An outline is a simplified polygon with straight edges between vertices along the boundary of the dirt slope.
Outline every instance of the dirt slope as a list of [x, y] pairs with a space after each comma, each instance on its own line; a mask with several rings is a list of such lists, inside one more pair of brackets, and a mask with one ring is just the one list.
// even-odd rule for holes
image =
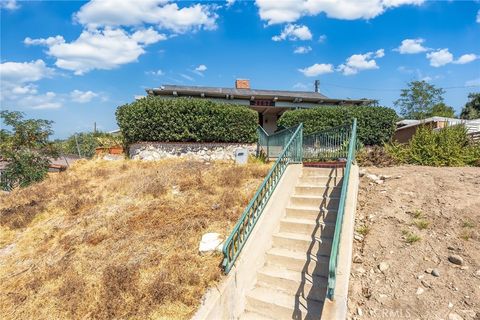
[[[377, 184], [365, 175], [361, 179], [356, 221], [356, 236], [349, 296], [349, 319], [480, 319], [480, 168], [439, 168], [411, 166], [389, 168], [365, 168], [368, 173], [388, 176], [383, 184]], [[463, 259], [463, 264], [457, 265], [448, 260], [453, 254]]]
[[121, 161], [81, 161], [67, 172], [52, 176], [44, 182], [6, 195], [0, 193], [0, 319], [187, 319], [195, 310], [206, 288], [218, 281], [221, 275], [220, 265], [222, 255], [200, 256], [198, 250], [200, 238], [206, 232], [228, 233], [268, 170], [268, 165], [252, 164], [237, 166], [225, 163], [208, 163], [170, 160], [155, 162]]

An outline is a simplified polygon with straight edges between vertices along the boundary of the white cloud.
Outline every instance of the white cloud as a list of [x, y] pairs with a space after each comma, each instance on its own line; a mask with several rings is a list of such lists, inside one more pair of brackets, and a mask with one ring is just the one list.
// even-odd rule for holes
[[302, 69], [297, 69], [301, 72], [306, 76], [308, 77], [312, 77], [317, 76], [323, 74], [331, 73], [335, 70], [334, 69], [332, 64], [319, 64], [317, 63], [313, 65]]
[[54, 74], [54, 69], [47, 67], [44, 61], [39, 59], [39, 60], [28, 62], [9, 62], [1, 63], [0, 73], [0, 77], [2, 81], [7, 81], [13, 83], [21, 83], [32, 82], [37, 81], [43, 78], [47, 78]]
[[287, 24], [284, 28], [280, 35], [279, 35], [272, 37], [272, 40], [275, 41], [290, 40], [294, 41], [299, 40], [311, 40], [312, 38], [312, 34], [308, 27], [304, 25]]
[[284, 0], [280, 1], [276, 0], [256, 0], [256, 4], [259, 9], [261, 19], [267, 21], [268, 25], [290, 22], [294, 22], [304, 16], [313, 16], [324, 13], [331, 18], [350, 20], [359, 19], [371, 19], [381, 14], [387, 9], [409, 4], [418, 5], [422, 4], [425, 0], [364, 0], [360, 1], [356, 0]]
[[43, 45], [50, 46], [63, 43], [65, 42], [64, 38], [61, 36], [58, 35], [54, 37], [49, 37], [46, 39], [41, 38], [39, 39], [32, 39], [29, 37], [25, 38], [24, 40], [24, 44], [29, 45]]
[[150, 71], [144, 72], [148, 75], [159, 76], [163, 76], [165, 73], [160, 69], [159, 69], [155, 71]]
[[475, 61], [480, 57], [475, 54], [464, 54], [455, 60], [453, 54], [449, 52], [448, 47], [443, 49], [439, 49], [430, 53], [427, 53], [426, 57], [430, 60], [430, 65], [434, 67], [440, 67], [446, 65], [450, 63], [459, 64], [466, 64]]
[[60, 68], [73, 71], [76, 75], [80, 75], [95, 69], [99, 69], [108, 70], [116, 68], [120, 65], [136, 61], [140, 55], [144, 53], [144, 46], [161, 40], [166, 39], [164, 35], [158, 33], [151, 28], [138, 31], [131, 35], [120, 29], [113, 29], [107, 28], [104, 30], [84, 30], [79, 37], [79, 38], [69, 43], [59, 40], [58, 36], [55, 37], [56, 41], [48, 41], [48, 39], [29, 39], [28, 42], [32, 44], [46, 44], [49, 48], [47, 54], [56, 58], [56, 66]]
[[5, 105], [9, 107], [27, 107], [32, 108], [59, 107], [58, 102], [52, 102], [53, 97], [51, 93], [45, 94], [38, 94], [37, 86], [33, 83], [53, 75], [53, 69], [47, 67], [43, 59], [29, 62], [5, 62], [0, 64], [0, 96], [1, 106]]
[[136, 42], [141, 43], [146, 45], [155, 43], [159, 41], [165, 40], [167, 39], [166, 35], [162, 34], [160, 34], [152, 28], [150, 27], [151, 28], [136, 31], [136, 32], [131, 35], [131, 39], [135, 40]]
[[1, 0], [0, 3], [0, 9], [4, 9], [8, 10], [13, 11], [19, 8], [20, 8], [16, 0]]
[[226, 0], [227, 6], [228, 7], [232, 6], [236, 1], [237, 0]]
[[98, 96], [98, 94], [91, 91], [83, 91], [75, 89], [70, 93], [70, 97], [73, 102], [81, 103], [85, 103], [89, 102], [94, 98]]
[[355, 54], [351, 56], [347, 59], [345, 63], [338, 66], [338, 70], [342, 72], [345, 75], [353, 75], [358, 73], [359, 71], [373, 69], [377, 69], [379, 68], [376, 63], [375, 58], [380, 58], [384, 56], [384, 49], [380, 49], [375, 52], [369, 52], [365, 54]]
[[194, 71], [203, 72], [207, 70], [207, 67], [203, 64], [200, 65], [194, 69], [196, 70]]
[[27, 96], [17, 101], [17, 106], [24, 108], [41, 109], [57, 109], [63, 107], [62, 99], [57, 97], [57, 95], [53, 92], [46, 92], [48, 93], [37, 95], [31, 95]]
[[376, 51], [375, 54], [375, 58], [381, 58], [385, 56], [384, 49], [380, 49]]
[[465, 54], [456, 60], [452, 62], [454, 63], [457, 64], [466, 64], [474, 61], [479, 58], [477, 55], [473, 54]]
[[480, 10], [478, 10], [476, 17], [476, 22], [479, 23], [480, 23]]
[[308, 89], [310, 87], [306, 84], [302, 83], [299, 82], [293, 85], [293, 89], [295, 89], [304, 90], [304, 91]]
[[476, 86], [480, 87], [480, 78], [475, 78], [477, 79], [473, 79], [465, 82], [465, 86], [471, 87]]
[[178, 74], [185, 79], [190, 81], [194, 81], [194, 78], [188, 75], [181, 73], [182, 74]]
[[401, 54], [414, 54], [424, 52], [429, 50], [422, 45], [423, 44], [425, 40], [420, 38], [417, 39], [407, 39], [403, 40], [401, 44], [395, 51], [397, 51]]
[[327, 36], [324, 34], [320, 35], [320, 36], [318, 40], [319, 43], [323, 43], [327, 40]]
[[430, 61], [430, 65], [434, 67], [439, 67], [447, 64], [452, 62], [453, 60], [453, 55], [449, 52], [448, 48], [443, 48], [445, 49], [439, 49], [436, 51], [429, 53], [426, 54], [426, 56]]
[[297, 54], [305, 54], [311, 51], [313, 49], [309, 46], [302, 46], [295, 48], [294, 53]]
[[179, 8], [177, 3], [171, 3], [167, 0], [144, 0], [140, 1], [120, 0], [92, 0], [81, 7], [75, 15], [76, 20], [82, 24], [92, 28], [104, 27], [133, 26], [143, 25], [144, 23], [156, 25], [160, 28], [168, 29], [177, 33], [184, 33], [202, 29], [211, 30], [216, 28], [216, 20], [219, 16], [214, 12], [217, 6], [198, 4]]

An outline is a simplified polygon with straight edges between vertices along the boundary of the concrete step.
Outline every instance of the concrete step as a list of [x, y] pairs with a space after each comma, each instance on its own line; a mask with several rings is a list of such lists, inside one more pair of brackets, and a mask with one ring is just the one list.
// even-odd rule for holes
[[321, 186], [325, 185], [330, 186], [334, 186], [338, 185], [342, 183], [343, 177], [338, 176], [300, 176], [299, 179], [299, 184], [313, 184]]
[[240, 317], [239, 319], [242, 320], [274, 320], [276, 319], [272, 318], [259, 314], [255, 312], [244, 312]]
[[329, 256], [325, 255], [316, 255], [303, 252], [294, 251], [282, 248], [270, 248], [266, 255], [266, 266], [271, 265], [283, 267], [289, 270], [303, 272], [312, 275], [322, 276], [326, 277], [328, 274]]
[[334, 223], [336, 222], [337, 210], [331, 210], [324, 208], [321, 209], [317, 208], [312, 209], [311, 207], [289, 206], [286, 209], [286, 217], [289, 218], [312, 219], [321, 222], [329, 222]]
[[331, 247], [333, 238], [329, 237], [314, 237], [297, 233], [280, 232], [273, 235], [273, 247], [278, 248], [282, 248], [294, 251], [307, 252], [316, 255], [329, 255], [331, 251]]
[[343, 176], [344, 174], [344, 168], [321, 168], [307, 167], [303, 167], [302, 170], [302, 175], [305, 176], [316, 176], [320, 175], [327, 176]]
[[320, 186], [313, 184], [300, 184], [295, 187], [295, 194], [302, 195], [323, 196], [336, 197], [340, 197], [341, 191], [341, 185], [334, 186], [330, 186], [324, 185], [325, 186]]
[[295, 233], [306, 235], [312, 237], [312, 236], [323, 237], [333, 237], [335, 227], [335, 223], [327, 222], [318, 222], [313, 219], [286, 218], [280, 219], [280, 232]]
[[337, 208], [339, 203], [339, 197], [328, 197], [309, 195], [301, 195], [295, 194], [290, 197], [290, 204], [294, 206], [314, 207], [315, 208], [325, 207], [330, 209]]
[[328, 281], [327, 277], [322, 277], [314, 275], [311, 275], [297, 271], [288, 270], [288, 269], [276, 266], [266, 266], [257, 272], [257, 286], [261, 286], [276, 289], [293, 296], [300, 296], [309, 299], [319, 301], [324, 301], [325, 298]]
[[302, 297], [289, 295], [270, 288], [260, 287], [256, 287], [247, 294], [247, 304], [246, 308], [247, 312], [253, 312], [276, 319], [316, 319], [316, 320], [320, 319], [323, 305], [324, 303], [312, 300], [307, 300]]

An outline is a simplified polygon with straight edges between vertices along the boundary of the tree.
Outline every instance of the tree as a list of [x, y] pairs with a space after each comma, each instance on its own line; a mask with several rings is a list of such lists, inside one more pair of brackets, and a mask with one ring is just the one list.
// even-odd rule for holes
[[50, 161], [50, 157], [58, 158], [58, 153], [52, 142], [47, 139], [53, 132], [51, 128], [52, 121], [37, 119], [30, 119], [24, 120], [24, 114], [20, 112], [11, 112], [6, 110], [0, 112], [0, 117], [6, 126], [10, 127], [11, 131], [4, 129], [0, 129], [0, 157], [7, 161], [7, 165], [2, 175], [2, 183], [1, 187], [5, 189], [18, 186], [23, 187], [35, 182], [43, 180], [47, 174]]
[[469, 93], [468, 97], [469, 101], [465, 104], [465, 106], [462, 110], [460, 117], [463, 119], [468, 119], [468, 120], [480, 118], [480, 93]]
[[455, 110], [451, 107], [442, 102], [433, 106], [432, 111], [425, 116], [430, 117], [431, 117], [435, 116], [453, 118], [455, 117]]
[[443, 98], [444, 90], [436, 87], [423, 80], [421, 81], [412, 81], [407, 84], [407, 88], [402, 90], [399, 99], [394, 102], [395, 107], [400, 108], [400, 113], [403, 117], [411, 119], [424, 119], [430, 114], [432, 114], [434, 106], [440, 103], [443, 103]]

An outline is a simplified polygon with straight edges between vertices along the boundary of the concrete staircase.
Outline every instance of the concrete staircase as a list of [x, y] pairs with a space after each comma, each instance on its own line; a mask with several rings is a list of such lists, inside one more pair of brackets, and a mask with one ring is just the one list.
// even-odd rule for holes
[[285, 215], [280, 221], [279, 230], [273, 235], [272, 246], [266, 253], [265, 264], [257, 273], [256, 285], [246, 294], [246, 308], [240, 319], [320, 319], [326, 295], [328, 268], [329, 259], [343, 177], [344, 168], [312, 168], [304, 167], [295, 187], [294, 194], [290, 196], [289, 204], [285, 209]]

